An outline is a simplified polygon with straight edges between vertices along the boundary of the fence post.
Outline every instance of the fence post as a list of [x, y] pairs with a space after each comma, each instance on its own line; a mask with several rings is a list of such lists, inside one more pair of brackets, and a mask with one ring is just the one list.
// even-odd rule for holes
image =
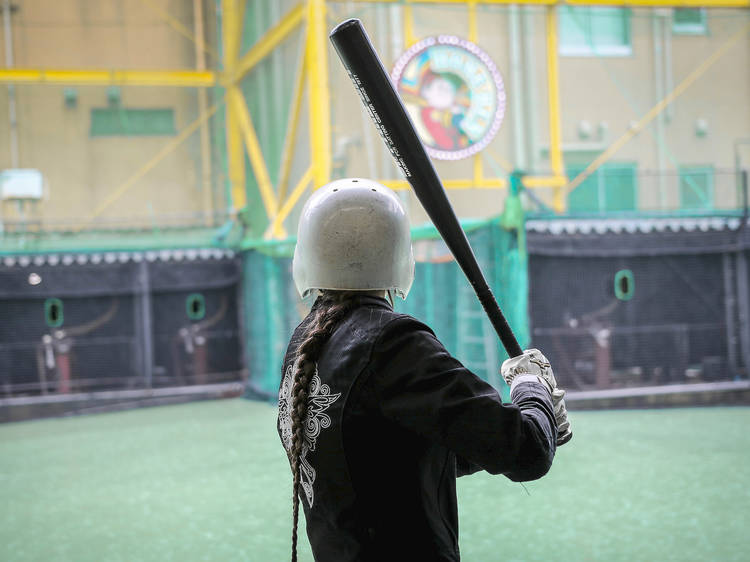
[[748, 198], [748, 169], [743, 169], [741, 173], [742, 205], [743, 203], [743, 223], [741, 227], [743, 230], [747, 227], [748, 215], [749, 211], [748, 207], [749, 203]]
[[737, 328], [735, 324], [735, 312], [737, 309], [737, 304], [734, 284], [733, 279], [733, 253], [722, 253], [724, 288], [725, 320], [727, 335], [727, 346], [728, 364], [731, 374], [735, 376], [738, 370], [737, 355]]
[[148, 261], [145, 259], [139, 263], [138, 280], [138, 298], [140, 302], [140, 343], [142, 346], [142, 361], [141, 368], [146, 388], [152, 388], [153, 382], [153, 343], [152, 314], [150, 284], [148, 265]]
[[746, 374], [750, 374], [750, 306], [748, 302], [750, 298], [748, 284], [748, 274], [747, 259], [744, 251], [740, 250], [737, 254], [737, 274], [736, 272], [739, 320], [740, 348]]
[[750, 252], [747, 246], [748, 222], [748, 172], [745, 168], [741, 173], [743, 208], [743, 214], [742, 223], [739, 230], [740, 234], [740, 243], [737, 253], [736, 289], [737, 293], [739, 324], [740, 350], [746, 376], [750, 376], [750, 288], [748, 284], [748, 277], [749, 273], [747, 262], [747, 257]]

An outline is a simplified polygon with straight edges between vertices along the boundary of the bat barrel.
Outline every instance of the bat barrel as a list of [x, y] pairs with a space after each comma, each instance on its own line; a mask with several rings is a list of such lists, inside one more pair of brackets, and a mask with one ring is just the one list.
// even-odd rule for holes
[[330, 34], [330, 39], [364, 104], [392, 155], [407, 179], [411, 182], [414, 177], [424, 178], [423, 181], [435, 181], [439, 183], [439, 179], [430, 161], [422, 159], [419, 150], [423, 151], [421, 142], [407, 112], [393, 86], [389, 77], [359, 20], [351, 19], [338, 24]]

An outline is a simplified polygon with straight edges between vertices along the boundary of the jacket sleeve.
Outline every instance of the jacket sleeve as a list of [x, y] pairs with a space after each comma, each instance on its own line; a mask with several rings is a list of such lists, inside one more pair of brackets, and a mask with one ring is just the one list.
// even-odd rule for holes
[[550, 393], [541, 385], [523, 383], [514, 388], [513, 404], [503, 404], [496, 390], [467, 369], [447, 352], [428, 327], [408, 316], [399, 316], [384, 327], [374, 345], [369, 368], [369, 379], [382, 415], [395, 423], [432, 441], [439, 443], [456, 453], [459, 474], [472, 473], [479, 467], [493, 474], [502, 474], [515, 481], [535, 480], [548, 472], [554, 456], [556, 428]]

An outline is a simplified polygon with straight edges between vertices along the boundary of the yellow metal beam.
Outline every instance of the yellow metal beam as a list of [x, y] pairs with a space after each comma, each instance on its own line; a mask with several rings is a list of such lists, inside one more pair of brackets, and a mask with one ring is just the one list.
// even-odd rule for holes
[[403, 6], [402, 14], [404, 37], [404, 44], [407, 48], [413, 45], [417, 40], [414, 31], [414, 22], [412, 6], [410, 4], [408, 0]]
[[735, 8], [750, 7], [750, 0], [596, 0], [595, 2], [580, 0], [566, 0], [563, 4], [574, 5], [584, 5], [617, 6], [648, 7], [696, 7], [719, 8]]
[[474, 1], [479, 4], [536, 4], [547, 5], [557, 3], [557, 0], [328, 0], [329, 2], [334, 3], [352, 2], [357, 3], [377, 4], [381, 3], [386, 4], [402, 4], [405, 2], [415, 4], [433, 4], [464, 5], [471, 1]]
[[207, 71], [175, 70], [149, 71], [94, 69], [45, 69], [23, 68], [0, 68], [0, 83], [39, 83], [81, 85], [161, 86], [188, 87], [210, 87], [216, 85], [217, 79], [215, 72]]
[[395, 191], [408, 190], [410, 189], [410, 184], [405, 180], [388, 180], [378, 180], [378, 184], [379, 183]]
[[[547, 8], [546, 21], [546, 38], [548, 86], [548, 116], [550, 136], [550, 164], [553, 174], [558, 177], [564, 175], [561, 145], [561, 134], [559, 88], [558, 58], [557, 21], [557, 10], [553, 5]], [[555, 192], [553, 207], [556, 212], [563, 212], [565, 205], [564, 193], [561, 186]]]
[[[507, 181], [501, 178], [483, 179], [478, 185], [473, 178], [468, 179], [453, 179], [443, 180], [443, 185], [446, 190], [481, 189], [503, 189], [507, 188]], [[405, 180], [396, 180], [388, 179], [386, 180], [376, 180], [380, 183], [396, 191], [405, 190], [410, 189], [410, 184]]]
[[[544, 4], [555, 3], [555, 0], [482, 0], [478, 0], [478, 3], [491, 4], [509, 4], [511, 3], [516, 4], [529, 3]], [[465, 4], [469, 2], [469, 0], [408, 0], [414, 3], [429, 4]]]
[[[205, 221], [207, 226], [213, 225], [214, 217], [213, 179], [211, 152], [211, 145], [209, 129], [204, 121], [200, 128], [199, 136], [200, 142], [202, 191], [203, 199], [203, 208], [205, 215]], [[193, 0], [194, 37], [200, 38], [204, 37], [203, 0]], [[206, 71], [205, 58], [206, 50], [201, 48], [202, 38], [200, 43], [194, 41], [194, 48], [197, 70]], [[208, 106], [207, 89], [199, 88], [197, 93], [199, 112], [204, 113]]]
[[478, 153], [473, 156], [473, 180], [475, 185], [479, 185], [484, 181], [482, 164], [481, 155]]
[[[740, 8], [750, 6], [750, 0], [593, 0], [567, 0], [563, 1], [553, 0], [476, 0], [477, 4], [498, 5], [513, 4], [536, 5], [597, 5], [630, 6], [678, 7]], [[470, 0], [406, 0], [415, 4], [441, 4], [466, 5]], [[381, 3], [386, 4], [401, 3], [405, 0], [329, 0], [329, 2], [336, 3], [349, 2], [375, 4]]]
[[477, 43], [478, 39], [477, 11], [477, 0], [468, 0], [468, 8], [469, 30], [468, 38], [470, 42]]
[[295, 81], [295, 85], [291, 109], [289, 117], [279, 172], [278, 200], [281, 204], [286, 198], [289, 178], [294, 152], [294, 146], [296, 141], [306, 76], [306, 65], [304, 53], [300, 58]]
[[682, 94], [702, 75], [733, 46], [750, 31], [750, 24], [747, 24], [735, 33], [717, 50], [697, 67], [665, 97], [649, 110], [638, 122], [615, 141], [584, 170], [565, 187], [568, 194], [577, 187], [631, 139], [636, 135], [662, 111], [678, 97]]
[[524, 176], [522, 179], [522, 183], [524, 187], [533, 189], [536, 188], [547, 188], [551, 187], [558, 188], [564, 187], [568, 181], [566, 176]]
[[273, 27], [268, 30], [238, 62], [235, 73], [232, 79], [235, 81], [239, 80], [245, 75], [262, 60], [276, 47], [287, 38], [287, 37], [301, 22], [305, 14], [304, 5], [300, 4], [293, 8]]
[[[232, 209], [236, 212], [245, 208], [247, 204], [245, 158], [239, 123], [236, 113], [234, 104], [228, 102], [225, 113], [225, 125], [227, 140], [228, 173], [231, 187]], [[238, 0], [224, 0], [222, 6], [223, 59], [225, 73], [230, 76], [234, 75], [239, 47], [241, 24], [241, 8], [238, 4]], [[228, 91], [227, 96], [232, 92]]]
[[328, 78], [328, 55], [326, 9], [325, 0], [307, 0], [307, 18], [308, 22], [306, 60], [309, 82], [310, 142], [314, 188], [320, 187], [329, 182], [331, 163], [330, 96]]
[[224, 49], [223, 54], [224, 68], [230, 75], [236, 69], [242, 28], [242, 7], [239, 0], [222, 0], [222, 29], [223, 45]]
[[277, 204], [269, 174], [251, 118], [241, 91], [238, 86], [231, 86], [229, 93], [229, 103], [233, 107], [234, 115], [237, 120], [244, 139], [246, 148], [268, 218], [271, 220], [277, 212]]
[[272, 223], [266, 232], [266, 238], [272, 234], [274, 237], [282, 239], [286, 237], [286, 233], [283, 228], [283, 222], [288, 216], [300, 198], [307, 189], [312, 179], [312, 167], [309, 167], [301, 178], [291, 193], [289, 197], [283, 204], [279, 210], [278, 214], [274, 218]]
[[242, 143], [241, 134], [238, 121], [235, 116], [235, 111], [231, 108], [229, 103], [226, 109], [226, 124], [227, 146], [228, 170], [231, 189], [232, 208], [235, 212], [244, 209], [247, 204], [246, 181], [245, 156]]
[[503, 189], [507, 188], [507, 180], [500, 178], [486, 178], [477, 183], [472, 180], [452, 179], [442, 181], [446, 189]]

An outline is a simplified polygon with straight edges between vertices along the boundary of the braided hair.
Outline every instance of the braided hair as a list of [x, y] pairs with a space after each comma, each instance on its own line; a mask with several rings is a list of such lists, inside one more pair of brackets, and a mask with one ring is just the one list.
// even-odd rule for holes
[[301, 479], [301, 459], [303, 450], [310, 384], [317, 371], [317, 363], [323, 347], [345, 315], [355, 306], [355, 297], [362, 293], [339, 291], [323, 291], [316, 301], [312, 311], [313, 317], [306, 330], [304, 338], [297, 351], [297, 360], [293, 376], [291, 409], [292, 431], [291, 449], [288, 453], [293, 475], [293, 520], [292, 543], [292, 562], [297, 562], [298, 521], [299, 517], [299, 495]]

